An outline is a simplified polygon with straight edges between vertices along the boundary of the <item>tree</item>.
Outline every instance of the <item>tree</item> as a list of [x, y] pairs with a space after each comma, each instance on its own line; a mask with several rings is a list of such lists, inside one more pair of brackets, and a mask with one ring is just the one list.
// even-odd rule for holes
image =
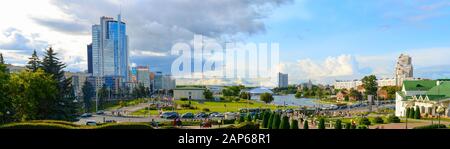
[[248, 113], [246, 119], [247, 122], [251, 122], [252, 121], [252, 117], [250, 113]]
[[400, 121], [399, 117], [398, 117], [394, 115], [389, 115], [387, 119], [387, 122], [390, 123], [400, 123]]
[[273, 94], [268, 93], [264, 93], [260, 95], [260, 100], [266, 103], [266, 104], [271, 103], [274, 99], [272, 95]]
[[59, 106], [57, 104], [58, 87], [54, 84], [58, 83], [52, 78], [52, 76], [45, 73], [41, 70], [35, 72], [23, 71], [17, 74], [13, 74], [11, 78], [10, 87], [10, 94], [13, 95], [12, 100], [12, 106], [14, 109], [14, 118], [17, 120], [22, 121], [38, 119], [44, 119], [51, 118], [54, 114], [60, 112], [53, 106]]
[[86, 80], [83, 85], [82, 88], [83, 96], [83, 100], [85, 112], [89, 112], [89, 110], [91, 107], [91, 103], [92, 99], [95, 95], [95, 91], [94, 91], [95, 89], [91, 83]]
[[319, 120], [318, 129], [325, 129], [325, 119], [324, 118], [320, 118]]
[[239, 96], [240, 98], [245, 99], [251, 99], [251, 96], [249, 92], [241, 92]]
[[301, 91], [297, 91], [295, 95], [295, 98], [301, 98], [302, 96], [302, 92]]
[[410, 114], [411, 110], [409, 107], [407, 108], [406, 109], [405, 117], [410, 118]]
[[53, 113], [49, 113], [47, 119], [51, 119], [72, 120], [75, 116], [74, 114], [77, 112], [74, 92], [72, 85], [72, 78], [65, 78], [63, 69], [67, 66], [58, 60], [56, 56], [58, 54], [53, 51], [52, 46], [46, 50], [45, 56], [42, 61], [41, 66], [45, 73], [50, 74], [56, 82], [57, 90], [58, 88], [57, 101], [53, 102], [51, 108], [55, 108], [54, 109]]
[[265, 111], [263, 115], [262, 128], [268, 128], [268, 123], [271, 113], [270, 111]]
[[278, 129], [280, 125], [281, 121], [281, 117], [279, 113], [276, 113], [274, 116], [272, 124], [272, 129]]
[[4, 57], [3, 59], [3, 55], [4, 54], [0, 53], [0, 64], [5, 64]]
[[345, 123], [345, 129], [351, 129], [351, 123]]
[[283, 117], [280, 124], [279, 129], [289, 129], [290, 127], [289, 121], [289, 117], [287, 116], [283, 116]]
[[414, 119], [420, 119], [421, 117], [420, 112], [420, 108], [417, 106], [415, 110], [414, 117]]
[[98, 107], [101, 109], [105, 108], [104, 107], [105, 102], [108, 97], [108, 94], [109, 92], [106, 86], [106, 84], [103, 84], [102, 88], [99, 89], [98, 94]]
[[41, 67], [40, 64], [41, 63], [38, 56], [37, 57], [36, 50], [34, 50], [32, 55], [29, 59], [28, 64], [27, 63], [26, 68], [33, 72], [37, 71], [37, 69]]
[[214, 99], [213, 94], [210, 90], [206, 89], [203, 93], [203, 94], [206, 100], [207, 99], [213, 99], [213, 97]]
[[410, 108], [409, 118], [414, 118], [415, 116], [415, 111], [413, 107]]
[[375, 75], [369, 75], [371, 76], [366, 76], [362, 79], [362, 83], [365, 90], [365, 94], [368, 95], [375, 95], [373, 96], [377, 95], [376, 92], [377, 94], [378, 86], [377, 79]]
[[12, 113], [14, 112], [11, 104], [11, 100], [9, 92], [11, 86], [9, 85], [10, 81], [10, 75], [6, 67], [3, 63], [0, 63], [0, 124], [10, 122], [13, 120], [12, 117]]
[[272, 129], [273, 120], [276, 113], [274, 112], [270, 112], [270, 115], [267, 123], [267, 127], [268, 129]]
[[290, 127], [290, 129], [299, 129], [298, 124], [298, 120], [294, 120], [296, 119], [292, 120]]
[[335, 129], [342, 129], [342, 122], [339, 118], [338, 120], [336, 120], [335, 124], [334, 128], [335, 126]]
[[309, 121], [305, 120], [304, 123], [303, 129], [309, 129], [308, 122]]
[[361, 118], [359, 121], [359, 125], [371, 125], [371, 123], [369, 119], [365, 117]]

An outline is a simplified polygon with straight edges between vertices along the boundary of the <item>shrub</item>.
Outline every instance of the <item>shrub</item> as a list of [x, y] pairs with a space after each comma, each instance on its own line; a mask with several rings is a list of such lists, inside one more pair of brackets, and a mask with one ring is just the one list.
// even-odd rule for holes
[[270, 117], [272, 114], [272, 112], [268, 111], [263, 112], [265, 113], [263, 116], [263, 120], [262, 125], [263, 123], [263, 128], [268, 128], [268, 124]]
[[259, 124], [251, 122], [245, 122], [240, 124], [235, 128], [240, 129], [259, 129]]
[[375, 117], [372, 121], [373, 123], [378, 124], [383, 124], [384, 122], [384, 120], [380, 117]]
[[278, 129], [280, 125], [281, 121], [281, 119], [280, 114], [276, 113], [274, 116], [272, 124], [272, 129]]
[[223, 124], [234, 124], [236, 120], [234, 119], [226, 119], [222, 120], [223, 122]]
[[290, 127], [290, 129], [299, 129], [298, 124], [298, 120], [294, 120], [296, 119], [292, 120]]
[[304, 123], [303, 129], [309, 129], [308, 122], [309, 121], [305, 120]]
[[429, 125], [423, 126], [415, 127], [412, 129], [435, 129], [448, 128], [443, 124], [431, 124], [433, 125]]
[[174, 108], [170, 106], [166, 106], [166, 107], [161, 108], [166, 111], [170, 111]]
[[338, 120], [336, 120], [335, 124], [334, 128], [335, 126], [335, 129], [342, 129], [342, 122], [339, 118]]
[[364, 117], [365, 118], [361, 118], [359, 121], [359, 124], [362, 125], [370, 125], [371, 123], [368, 118]]
[[189, 99], [185, 97], [181, 97], [180, 100], [183, 101], [187, 101]]
[[75, 127], [79, 127], [81, 126], [70, 122], [58, 120], [33, 120], [28, 122], [33, 123], [43, 123], [58, 124], [65, 125]]
[[405, 117], [410, 118], [410, 112], [411, 112], [410, 108], [406, 108], [406, 110]]
[[320, 118], [319, 120], [318, 129], [325, 129], [325, 119], [324, 118]]
[[267, 127], [268, 129], [272, 129], [273, 120], [275, 113], [276, 112], [270, 112], [270, 114], [269, 118], [267, 122]]
[[101, 126], [99, 126], [95, 129], [153, 129], [153, 127], [151, 125], [143, 123], [108, 123], [110, 124], [105, 124]]
[[238, 123], [243, 123], [245, 120], [244, 116], [240, 116]]
[[368, 129], [367, 125], [359, 125], [358, 124], [357, 129]]
[[389, 115], [389, 117], [387, 119], [388, 123], [400, 123], [400, 121], [399, 117], [398, 117], [394, 115]]
[[252, 117], [250, 113], [248, 113], [246, 117], [246, 121], [249, 122], [253, 121], [252, 120]]
[[415, 113], [414, 108], [410, 108], [409, 118], [414, 118]]
[[210, 109], [208, 108], [203, 108], [202, 111], [206, 112], [210, 112]]
[[345, 129], [351, 129], [351, 123], [345, 123]]
[[280, 124], [279, 129], [289, 129], [290, 127], [289, 121], [289, 117], [285, 116], [284, 115]]
[[414, 115], [414, 119], [420, 119], [421, 117], [420, 112], [420, 108], [418, 107], [416, 107]]
[[181, 107], [186, 108], [188, 108], [192, 106], [189, 104], [181, 104]]

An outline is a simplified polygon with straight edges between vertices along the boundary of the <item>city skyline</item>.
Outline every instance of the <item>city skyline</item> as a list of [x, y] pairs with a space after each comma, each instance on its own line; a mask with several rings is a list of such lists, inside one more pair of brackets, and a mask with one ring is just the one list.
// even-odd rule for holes
[[[290, 0], [257, 2], [253, 1], [244, 2], [240, 1], [208, 1], [203, 4], [199, 4], [189, 1], [172, 1], [162, 4], [155, 1], [136, 1], [132, 2], [118, 1], [85, 1], [79, 2], [43, 0], [28, 2], [29, 6], [21, 5], [22, 2], [13, 2], [0, 6], [0, 10], [15, 15], [2, 15], [0, 19], [4, 20], [0, 27], [0, 50], [4, 55], [7, 62], [16, 65], [24, 65], [35, 48], [41, 56], [43, 49], [52, 45], [68, 66], [68, 71], [83, 71], [88, 69], [86, 47], [91, 41], [90, 25], [97, 24], [100, 16], [114, 16], [121, 12], [124, 16], [130, 38], [130, 66], [149, 65], [152, 71], [169, 72], [171, 63], [176, 57], [169, 54], [172, 44], [182, 41], [191, 41], [194, 34], [200, 34], [223, 43], [230, 41], [255, 42], [280, 42], [281, 72], [289, 74], [289, 83], [295, 84], [312, 80], [318, 83], [331, 83], [335, 80], [348, 79], [360, 79], [363, 75], [374, 74], [381, 78], [394, 77], [395, 59], [402, 53], [410, 55], [413, 60], [415, 77], [435, 79], [450, 77], [450, 64], [447, 57], [450, 53], [450, 44], [446, 35], [450, 32], [449, 3], [437, 0], [427, 1], [347, 1], [343, 2], [329, 1]], [[172, 13], [164, 13], [161, 8], [169, 9]], [[233, 19], [234, 13], [242, 13]], [[192, 10], [193, 6], [204, 9]], [[45, 12], [37, 11], [46, 8]], [[198, 22], [188, 20], [204, 20]], [[10, 8], [24, 8], [15, 10]], [[217, 12], [228, 12], [223, 14]]]

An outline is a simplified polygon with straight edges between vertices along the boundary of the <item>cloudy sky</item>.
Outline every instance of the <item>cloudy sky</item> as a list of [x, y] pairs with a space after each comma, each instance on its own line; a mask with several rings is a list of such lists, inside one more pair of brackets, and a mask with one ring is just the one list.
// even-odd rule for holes
[[396, 58], [402, 53], [412, 56], [416, 77], [437, 78], [449, 78], [450, 72], [450, 2], [442, 0], [273, 0], [164, 0], [32, 0], [5, 0], [0, 2], [0, 50], [9, 64], [24, 65], [34, 48], [42, 55], [42, 50], [49, 46], [54, 47], [63, 61], [68, 64], [68, 71], [83, 71], [87, 69], [86, 45], [91, 42], [90, 31], [91, 24], [97, 24], [101, 16], [115, 16], [121, 11], [127, 26], [130, 43], [131, 62], [138, 65], [148, 65], [154, 70], [168, 72], [175, 57], [170, 55], [170, 48], [175, 42], [192, 40], [195, 33], [225, 42], [235, 41], [252, 42], [278, 42], [280, 46], [280, 56], [282, 71], [289, 74], [289, 83], [298, 83], [310, 79], [316, 82], [329, 83], [336, 79], [357, 79], [364, 75], [375, 74], [381, 78], [392, 77]]

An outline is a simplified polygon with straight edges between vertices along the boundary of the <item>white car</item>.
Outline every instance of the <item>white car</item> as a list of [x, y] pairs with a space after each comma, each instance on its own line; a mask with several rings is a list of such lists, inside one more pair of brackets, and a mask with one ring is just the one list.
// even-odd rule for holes
[[236, 113], [228, 112], [227, 111], [224, 115], [224, 119], [231, 120], [232, 119], [236, 119], [237, 115]]
[[95, 120], [87, 120], [86, 123], [86, 125], [91, 126], [96, 126], [97, 124]]

